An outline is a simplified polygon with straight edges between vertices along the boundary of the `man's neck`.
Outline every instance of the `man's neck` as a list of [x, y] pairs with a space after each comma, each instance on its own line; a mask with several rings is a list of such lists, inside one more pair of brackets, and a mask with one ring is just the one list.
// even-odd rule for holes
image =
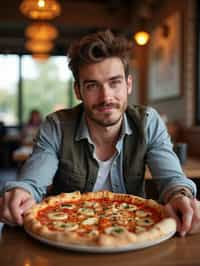
[[107, 160], [111, 157], [116, 153], [116, 149], [115, 147], [117, 142], [119, 138], [120, 133], [122, 124], [122, 119], [121, 119], [114, 125], [107, 127], [101, 126], [97, 124], [90, 121], [91, 120], [85, 119], [87, 120], [88, 128], [90, 135], [91, 139], [95, 145], [95, 150], [97, 157], [101, 160]]
[[86, 119], [90, 136], [95, 145], [102, 145], [106, 144], [107, 145], [112, 144], [116, 144], [117, 140], [118, 140], [121, 129], [122, 123], [122, 119], [119, 120], [115, 125], [109, 126], [102, 126], [92, 122], [90, 120]]

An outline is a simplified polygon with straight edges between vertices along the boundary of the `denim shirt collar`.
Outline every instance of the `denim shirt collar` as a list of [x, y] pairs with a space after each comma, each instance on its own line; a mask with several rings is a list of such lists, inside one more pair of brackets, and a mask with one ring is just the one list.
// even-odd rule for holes
[[[91, 139], [89, 132], [89, 131], [85, 118], [85, 113], [83, 113], [81, 118], [80, 121], [79, 128], [78, 126], [77, 132], [75, 137], [75, 141], [79, 141], [83, 139], [87, 139], [90, 144], [94, 145], [94, 144]], [[130, 135], [133, 133], [131, 128], [128, 122], [127, 115], [124, 113], [123, 117], [121, 133], [118, 141], [116, 145], [116, 147], [118, 151], [121, 150], [121, 146], [125, 135]]]

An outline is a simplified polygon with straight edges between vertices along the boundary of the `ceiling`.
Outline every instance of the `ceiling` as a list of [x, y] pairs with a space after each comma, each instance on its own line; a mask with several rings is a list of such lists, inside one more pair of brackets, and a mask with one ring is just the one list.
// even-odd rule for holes
[[[62, 11], [61, 15], [50, 22], [59, 29], [59, 36], [56, 41], [55, 46], [54, 53], [61, 54], [65, 54], [68, 46], [71, 41], [76, 39], [83, 35], [97, 30], [109, 28], [114, 31], [122, 33], [128, 36], [131, 36], [137, 27], [139, 18], [144, 17], [142, 18], [150, 19], [153, 17], [153, 13], [158, 10], [160, 1], [156, 0], [60, 0]], [[20, 0], [7, 0], [1, 2], [0, 17], [0, 53], [25, 53], [24, 43], [25, 43], [24, 31], [27, 25], [29, 25], [32, 21], [20, 13], [19, 6], [22, 1]]]

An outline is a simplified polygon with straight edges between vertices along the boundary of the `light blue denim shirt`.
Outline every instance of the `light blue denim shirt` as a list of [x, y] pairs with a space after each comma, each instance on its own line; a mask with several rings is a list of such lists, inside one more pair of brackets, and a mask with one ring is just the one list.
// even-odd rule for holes
[[[45, 120], [41, 127], [35, 142], [35, 146], [32, 154], [25, 164], [21, 171], [18, 181], [10, 181], [6, 183], [1, 193], [6, 191], [15, 187], [23, 188], [31, 193], [38, 202], [45, 196], [48, 186], [51, 184], [58, 167], [58, 157], [61, 140], [61, 132], [59, 119], [55, 113], [54, 113]], [[171, 141], [164, 124], [157, 112], [152, 108], [148, 107], [147, 110], [148, 116], [145, 130], [145, 134], [147, 146], [147, 164], [151, 172], [153, 178], [156, 179], [159, 186], [160, 191], [163, 191], [159, 198], [161, 199], [170, 193], [179, 186], [187, 187], [196, 197], [196, 186], [190, 179], [186, 178], [182, 170], [178, 159], [173, 150]], [[126, 193], [124, 183], [122, 167], [123, 147], [123, 141], [125, 134], [132, 134], [134, 138], [134, 133], [129, 126], [126, 116], [125, 114], [124, 117], [121, 135], [116, 145], [117, 152], [114, 160], [113, 161], [110, 174], [112, 191]], [[91, 141], [84, 119], [83, 118], [74, 140], [82, 138], [87, 138], [90, 143]], [[164, 182], [170, 179], [170, 182]]]

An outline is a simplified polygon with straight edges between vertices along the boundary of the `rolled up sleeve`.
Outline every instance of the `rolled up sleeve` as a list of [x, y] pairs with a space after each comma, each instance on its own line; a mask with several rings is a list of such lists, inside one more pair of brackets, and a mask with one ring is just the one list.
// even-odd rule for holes
[[165, 125], [158, 113], [152, 108], [148, 108], [148, 118], [146, 127], [147, 145], [148, 143], [147, 156], [147, 164], [151, 172], [151, 174], [157, 185], [159, 192], [160, 197], [159, 200], [163, 201], [166, 196], [169, 197], [169, 194], [173, 192], [178, 187], [187, 187], [191, 191], [194, 196], [196, 196], [196, 186], [193, 181], [187, 178], [184, 174], [178, 159], [176, 155], [173, 150], [173, 146]]
[[32, 194], [36, 201], [40, 201], [46, 193], [48, 186], [52, 184], [52, 181], [58, 167], [58, 152], [60, 143], [61, 133], [59, 127], [59, 122], [54, 115], [47, 117], [47, 118], [42, 125], [36, 138], [34, 147], [33, 152], [22, 168], [17, 181], [12, 181], [6, 182], [2, 192], [4, 193], [6, 191], [16, 187], [22, 188], [28, 191]]

